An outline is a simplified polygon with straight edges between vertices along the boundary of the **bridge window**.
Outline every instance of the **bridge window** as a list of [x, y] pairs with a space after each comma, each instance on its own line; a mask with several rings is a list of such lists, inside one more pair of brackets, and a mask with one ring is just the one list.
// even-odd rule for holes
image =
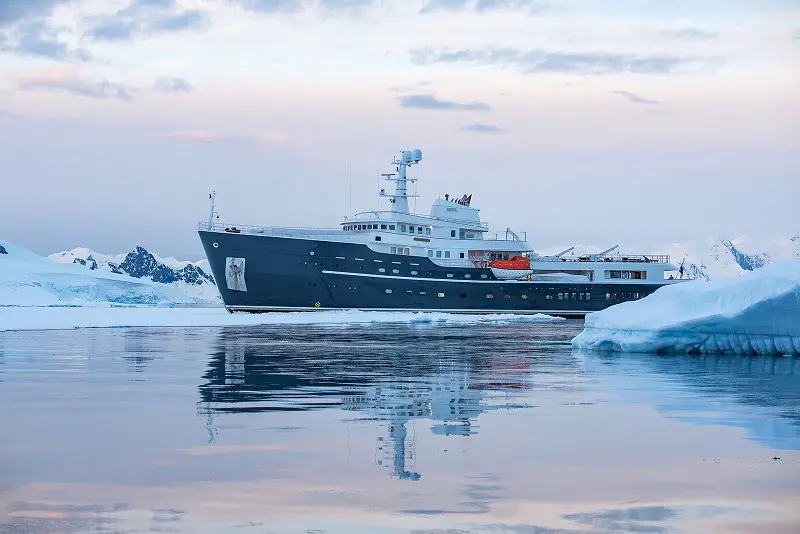
[[413, 226], [409, 226], [409, 233], [414, 233], [415, 229], [415, 227]]
[[417, 229], [417, 233], [420, 234], [424, 233], [423, 232], [423, 228], [422, 227], [418, 227]]

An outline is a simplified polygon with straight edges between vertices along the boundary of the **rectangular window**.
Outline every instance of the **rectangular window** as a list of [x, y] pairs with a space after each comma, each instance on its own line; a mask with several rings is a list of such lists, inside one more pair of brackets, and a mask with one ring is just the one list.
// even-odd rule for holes
[[445, 256], [443, 257], [447, 258], [450, 258], [450, 251], [445, 251]]
[[409, 233], [414, 233], [415, 229], [415, 227], [413, 226], [409, 226]]
[[406, 232], [406, 226], [405, 224], [401, 224], [400, 227], [400, 231], [402, 232]]
[[381, 224], [380, 227], [382, 230], [386, 230], [387, 229], [387, 225], [385, 224]]
[[563, 300], [563, 293], [558, 293], [557, 296], [558, 300]]
[[395, 230], [396, 228], [396, 226], [392, 224], [393, 225], [389, 225], [389, 230]]
[[456, 236], [456, 232], [455, 230], [451, 230], [450, 234], [451, 238], [457, 237]]
[[405, 248], [405, 255], [410, 255], [410, 248]]
[[425, 231], [426, 235], [431, 235], [431, 228], [426, 228]]
[[436, 256], [437, 258], [441, 258], [442, 254], [442, 251], [441, 250], [437, 250], [436, 252]]
[[576, 293], [572, 293], [571, 296], [571, 300], [576, 300], [577, 298]]
[[422, 234], [423, 230], [423, 228], [418, 226], [417, 231], [418, 234]]
[[460, 254], [460, 258], [462, 258], [462, 260], [465, 256], [464, 252], [461, 252]]
[[428, 257], [433, 257], [434, 250], [433, 252], [433, 250], [428, 250]]
[[590, 299], [591, 301], [591, 293], [587, 293], [589, 292], [585, 293], [585, 300], [589, 301]]
[[392, 254], [396, 254], [396, 249], [397, 251], [396, 247], [392, 246], [394, 247], [391, 247], [390, 251]]

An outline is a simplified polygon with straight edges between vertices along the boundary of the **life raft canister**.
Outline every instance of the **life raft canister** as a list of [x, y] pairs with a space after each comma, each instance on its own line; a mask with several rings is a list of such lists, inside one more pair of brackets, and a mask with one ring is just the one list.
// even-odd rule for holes
[[495, 260], [489, 263], [489, 266], [497, 269], [514, 270], [530, 270], [530, 262], [528, 258], [516, 255], [509, 260]]

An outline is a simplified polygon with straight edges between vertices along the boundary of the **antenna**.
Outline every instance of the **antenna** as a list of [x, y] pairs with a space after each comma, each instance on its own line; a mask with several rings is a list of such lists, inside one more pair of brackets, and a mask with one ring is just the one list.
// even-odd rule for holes
[[349, 209], [348, 213], [349, 217], [352, 217], [352, 162], [352, 158], [350, 158], [349, 165]]

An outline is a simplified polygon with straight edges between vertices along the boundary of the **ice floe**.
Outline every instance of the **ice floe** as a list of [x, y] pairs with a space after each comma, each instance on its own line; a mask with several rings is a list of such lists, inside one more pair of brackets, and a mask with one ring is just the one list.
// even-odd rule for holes
[[0, 307], [0, 331], [17, 330], [56, 330], [82, 328], [125, 327], [194, 327], [268, 325], [341, 325], [387, 323], [434, 324], [461, 324], [529, 322], [534, 323], [563, 321], [564, 319], [541, 314], [531, 315], [501, 314], [473, 315], [430, 312], [380, 312], [349, 310], [341, 311], [279, 312], [259, 314], [239, 313], [230, 314], [223, 308], [187, 308], [123, 307], [107, 305], [103, 306], [63, 307]]

